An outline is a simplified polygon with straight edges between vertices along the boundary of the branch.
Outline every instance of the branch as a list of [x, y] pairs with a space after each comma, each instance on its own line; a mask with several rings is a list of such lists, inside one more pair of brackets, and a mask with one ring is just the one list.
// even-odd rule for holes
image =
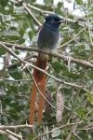
[[83, 87], [81, 86], [70, 83], [62, 81], [62, 80], [55, 77], [48, 73], [44, 70], [43, 70], [36, 66], [30, 63], [25, 61], [20, 58], [10, 49], [5, 45], [1, 43], [0, 42], [1, 46], [2, 46], [11, 54], [15, 57], [21, 62], [24, 64], [25, 64], [26, 68], [27, 66], [27, 64], [33, 67], [34, 68], [39, 70], [47, 75], [52, 78], [59, 82], [64, 83], [62, 84], [67, 84], [67, 85], [76, 87], [81, 88]]
[[32, 76], [34, 83], [39, 93], [45, 100], [52, 108], [56, 109], [56, 107], [52, 104], [51, 103], [46, 97], [46, 96], [41, 93], [43, 92], [41, 92], [39, 87], [36, 82], [33, 76]]
[[21, 46], [22, 45], [17, 45], [10, 43], [0, 41], [1, 46], [2, 44], [7, 45], [7, 47], [11, 48], [10, 47], [12, 48], [13, 46], [17, 49], [29, 51], [32, 51], [46, 54], [52, 56], [59, 58], [67, 62], [68, 62], [69, 59], [70, 61], [71, 62], [76, 63], [82, 66], [89, 68], [93, 68], [93, 64], [88, 61], [84, 60], [77, 59], [70, 56], [67, 56], [63, 55], [53, 52], [44, 52], [38, 49], [33, 48], [29, 47]]
[[23, 3], [23, 5], [24, 9], [28, 12], [33, 19], [36, 24], [37, 25], [41, 27], [42, 25], [38, 19], [37, 21], [37, 19], [34, 15], [29, 8], [28, 8], [26, 3]]
[[78, 137], [76, 133], [76, 129], [78, 125], [77, 121], [78, 123], [79, 121], [79, 119], [77, 117], [75, 121], [76, 124], [72, 126], [71, 127], [70, 133], [68, 134], [66, 140], [71, 140], [71, 137], [73, 133], [76, 137]]
[[85, 30], [85, 27], [83, 28], [73, 37], [70, 37], [72, 38], [65, 43], [58, 47], [59, 51], [61, 50], [59, 49], [64, 49], [67, 45], [76, 39], [79, 35], [79, 34]]
[[39, 135], [32, 140], [36, 140], [41, 137], [54, 132], [60, 129], [64, 129], [62, 128], [72, 125], [80, 124], [82, 121], [74, 123], [68, 123], [57, 128], [53, 130]]
[[9, 134], [15, 137], [16, 138], [17, 138], [21, 140], [22, 140], [22, 136], [11, 131], [7, 129], [5, 131]]
[[54, 14], [54, 12], [50, 11], [43, 10], [37, 7], [30, 4], [27, 4], [28, 7], [41, 13], [42, 14]]
[[[1, 46], [2, 46], [11, 54], [15, 57], [21, 62], [25, 65], [26, 68], [28, 64], [29, 65], [34, 68], [44, 73], [55, 80], [59, 82], [67, 85], [70, 86], [82, 89], [85, 91], [86, 91], [88, 90], [84, 89], [84, 87], [80, 85], [76, 85], [76, 84], [63, 81], [62, 80], [57, 78], [54, 76], [53, 76], [45, 71], [46, 70], [43, 70], [36, 66], [30, 63], [25, 61], [20, 58], [10, 49], [5, 45], [4, 44], [0, 42]], [[59, 55], [60, 57], [64, 57], [65, 59], [65, 56], [63, 56], [55, 53], [52, 55], [58, 56]], [[43, 52], [47, 54], [49, 53]], [[42, 52], [41, 50], [40, 52]], [[50, 52], [49, 54], [51, 54]], [[68, 59], [68, 58], [67, 57], [67, 59]], [[71, 58], [70, 57], [70, 59], [71, 59]]]
[[93, 130], [93, 123], [91, 121], [90, 123], [82, 128], [78, 128], [77, 131], [84, 131]]
[[4, 130], [0, 130], [0, 134], [5, 136], [10, 140], [19, 140], [19, 139], [14, 137], [13, 135], [9, 134], [5, 131]]
[[10, 49], [4, 44], [0, 42], [0, 45], [4, 48], [11, 54], [15, 57], [21, 62], [24, 64], [25, 64], [25, 61], [24, 61], [20, 58]]
[[26, 128], [32, 128], [34, 126], [32, 125], [25, 124], [23, 125], [9, 125], [11, 126], [5, 125], [0, 125], [0, 129], [4, 130], [7, 129], [13, 129]]
[[[39, 21], [39, 19], [38, 21], [32, 12], [31, 12], [29, 8], [30, 8], [39, 12], [42, 14], [53, 14], [54, 12], [43, 10], [39, 8], [38, 8], [35, 6], [28, 4], [21, 0], [15, 0], [11, 2], [13, 2], [13, 3], [17, 4], [21, 5], [19, 4], [23, 5], [23, 6], [25, 9], [30, 15], [33, 19], [37, 25], [41, 26], [42, 25]], [[75, 20], [68, 18], [62, 17], [64, 16], [59, 15], [63, 20], [64, 21], [67, 23], [68, 22], [69, 23], [73, 23], [77, 24], [82, 27], [86, 27], [85, 26], [87, 27], [88, 26], [86, 22], [86, 19], [82, 19], [80, 18], [79, 20], [79, 18]]]
[[77, 129], [77, 131], [86, 131], [93, 130], [93, 126], [91, 127], [85, 128], [87, 127], [83, 128]]

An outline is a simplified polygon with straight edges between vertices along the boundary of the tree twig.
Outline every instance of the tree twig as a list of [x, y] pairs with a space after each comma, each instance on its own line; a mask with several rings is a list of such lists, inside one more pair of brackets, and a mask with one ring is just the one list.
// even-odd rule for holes
[[55, 129], [42, 134], [35, 137], [33, 140], [36, 140], [41, 137], [54, 132], [65, 127], [72, 125], [80, 124], [82, 121], [78, 121], [80, 122], [72, 123], [68, 123], [59, 127]]
[[0, 134], [5, 136], [10, 140], [19, 140], [19, 139], [10, 134], [9, 134], [5, 131], [4, 130], [0, 130]]
[[30, 4], [27, 4], [28, 7], [41, 13], [42, 14], [53, 14], [55, 12], [43, 10], [37, 7]]
[[[3, 46], [6, 50], [20, 61], [27, 67], [27, 65], [28, 65], [38, 70], [39, 70], [47, 75], [57, 81], [61, 83], [65, 84], [69, 86], [75, 87], [80, 89], [84, 89], [82, 90], [87, 91], [83, 86], [72, 83], [66, 82], [60, 79], [55, 77], [56, 76], [53, 76], [44, 70], [43, 70], [36, 66], [31, 63], [25, 61], [20, 58], [10, 49], [5, 45], [4, 44], [0, 42], [1, 46]], [[62, 55], [61, 55], [54, 53], [54, 56], [56, 56], [56, 55], [61, 57], [65, 59], [69, 59], [68, 58]], [[91, 64], [88, 62], [84, 63], [83, 61], [82, 64], [83, 64], [89, 63], [89, 65]], [[77, 62], [80, 60], [76, 60]], [[45, 52], [44, 52], [44, 53], [48, 54]], [[70, 56], [69, 58], [71, 59]], [[93, 66], [92, 63], [91, 65]], [[41, 50], [41, 52], [42, 52], [42, 51]], [[50, 52], [50, 54], [51, 54], [51, 53]], [[72, 60], [73, 60], [73, 59], [72, 58]]]
[[79, 35], [79, 34], [85, 30], [85, 27], [83, 28], [73, 37], [65, 43], [58, 47], [58, 51], [60, 51], [60, 49], [64, 49], [67, 45], [76, 39]]
[[32, 128], [34, 126], [32, 125], [25, 124], [21, 125], [0, 125], [0, 129], [4, 130], [7, 129], [13, 129], [26, 128]]
[[93, 68], [93, 64], [88, 61], [84, 60], [77, 59], [70, 56], [67, 56], [63, 55], [53, 52], [45, 52], [35, 48], [27, 47], [19, 45], [17, 45], [5, 42], [0, 41], [0, 44], [3, 45], [3, 44], [10, 48], [11, 47], [12, 49], [13, 45], [16, 49], [24, 50], [28, 51], [26, 50], [31, 51], [33, 51], [42, 53], [55, 57], [62, 59], [67, 62], [68, 62], [69, 58], [70, 60], [70, 62], [76, 63], [82, 66], [89, 68]]
[[38, 19], [37, 21], [37, 19], [31, 11], [24, 2], [23, 5], [23, 6], [25, 9], [30, 15], [33, 19], [36, 24], [40, 27], [42, 26], [42, 25]]
[[18, 139], [22, 140], [22, 135], [17, 134], [7, 129], [4, 131]]

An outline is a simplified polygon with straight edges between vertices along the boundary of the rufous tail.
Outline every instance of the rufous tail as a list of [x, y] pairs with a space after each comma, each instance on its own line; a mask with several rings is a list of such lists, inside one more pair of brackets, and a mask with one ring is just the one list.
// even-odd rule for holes
[[[46, 82], [46, 74], [35, 68], [33, 73], [34, 83], [32, 87], [31, 99], [30, 104], [30, 122], [28, 122], [32, 125], [34, 124], [35, 112], [35, 108], [36, 110], [35, 106], [36, 98], [38, 90], [36, 86], [38, 86], [38, 87], [40, 91], [40, 93], [41, 93], [39, 97], [38, 108], [38, 118], [37, 122], [38, 120], [38, 124], [39, 126], [42, 121], [43, 112], [44, 104], [44, 98], [41, 94], [46, 95], [45, 94]], [[47, 57], [44, 58], [40, 56], [40, 53], [37, 58], [37, 60], [35, 64], [35, 65], [41, 69], [46, 70], [47, 64]]]

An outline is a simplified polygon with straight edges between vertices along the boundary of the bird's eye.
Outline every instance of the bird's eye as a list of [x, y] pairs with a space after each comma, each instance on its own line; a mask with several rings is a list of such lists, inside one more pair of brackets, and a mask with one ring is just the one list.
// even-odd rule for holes
[[53, 20], [52, 18], [51, 23], [54, 24], [55, 22], [54, 18]]

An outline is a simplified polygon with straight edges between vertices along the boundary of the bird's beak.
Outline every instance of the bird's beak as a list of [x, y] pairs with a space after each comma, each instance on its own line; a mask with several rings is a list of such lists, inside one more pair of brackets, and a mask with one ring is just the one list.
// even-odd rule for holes
[[61, 23], [59, 24], [64, 23], [64, 19], [60, 19], [57, 23]]

